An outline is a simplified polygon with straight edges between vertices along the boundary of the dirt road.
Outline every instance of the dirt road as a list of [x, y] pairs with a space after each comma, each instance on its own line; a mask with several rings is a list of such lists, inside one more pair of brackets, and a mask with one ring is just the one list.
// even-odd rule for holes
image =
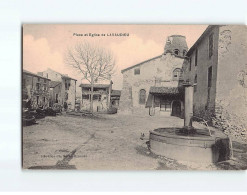
[[247, 145], [234, 142], [234, 159], [228, 162], [220, 163], [216, 165], [200, 164], [196, 164], [185, 162], [179, 162], [152, 154], [147, 148], [146, 141], [140, 139], [142, 133], [146, 134], [144, 138], [148, 139], [149, 134], [149, 130], [162, 127], [179, 127], [183, 126], [183, 120], [176, 117], [160, 117], [121, 115], [101, 115], [92, 118], [88, 117], [80, 117], [63, 115], [54, 117], [47, 117], [38, 121], [38, 124], [29, 126], [23, 128], [23, 168], [28, 169], [85, 169], [108, 170], [155, 170], [159, 169], [166, 170], [173, 170], [202, 169], [206, 170], [227, 169], [246, 169], [247, 165]]

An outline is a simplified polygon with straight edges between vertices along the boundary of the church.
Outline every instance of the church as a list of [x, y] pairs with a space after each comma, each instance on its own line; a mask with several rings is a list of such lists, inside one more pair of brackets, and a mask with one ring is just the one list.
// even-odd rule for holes
[[175, 116], [182, 117], [184, 110], [183, 100], [184, 98], [183, 87], [181, 86], [182, 80], [182, 66], [188, 50], [188, 47], [186, 41], [186, 37], [181, 35], [172, 35], [167, 38], [164, 49], [164, 52], [160, 55], [142, 62], [122, 70], [123, 78], [123, 88], [121, 94], [119, 109], [119, 113], [129, 113], [145, 115], [154, 115]]

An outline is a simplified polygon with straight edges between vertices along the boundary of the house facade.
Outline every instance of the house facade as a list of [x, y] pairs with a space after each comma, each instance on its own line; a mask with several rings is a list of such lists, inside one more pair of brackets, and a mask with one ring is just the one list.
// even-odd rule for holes
[[151, 115], [168, 115], [182, 116], [184, 108], [183, 103], [183, 93], [179, 88], [180, 83], [183, 63], [188, 49], [185, 37], [180, 35], [172, 35], [167, 38], [163, 54], [130, 67], [121, 71], [123, 75], [123, 88], [121, 94], [119, 109], [119, 113], [131, 113]]
[[246, 119], [247, 117], [247, 26], [229, 25], [224, 25], [218, 26], [210, 25], [187, 53], [188, 59], [184, 61], [183, 68], [183, 77], [185, 81], [189, 81], [194, 84], [194, 115], [207, 119], [207, 120], [214, 119], [213, 124], [224, 126], [227, 130], [231, 125], [235, 131], [246, 131], [247, 127]]
[[22, 99], [25, 100], [31, 100], [31, 105], [33, 109], [40, 107], [47, 108], [49, 105], [49, 91], [50, 79], [43, 77], [28, 71], [24, 70], [23, 69], [22, 80]]
[[61, 95], [62, 82], [55, 81], [51, 81], [50, 84], [50, 99], [49, 103], [51, 107], [56, 103], [60, 104], [61, 106], [62, 104], [62, 93]]
[[[96, 112], [102, 112], [107, 111], [111, 104], [110, 95], [111, 97], [112, 86], [112, 82], [109, 83], [111, 84], [94, 84], [93, 93], [93, 111]], [[82, 84], [80, 85], [82, 92], [82, 97], [81, 110], [85, 110], [89, 111], [90, 109], [91, 90], [91, 84]]]
[[53, 99], [50, 101], [54, 102], [54, 100], [64, 106], [65, 102], [67, 104], [68, 108], [68, 109], [73, 110], [75, 109], [76, 91], [76, 79], [72, 78], [65, 74], [62, 74], [53, 70], [49, 68], [46, 71], [40, 72], [38, 74], [44, 77], [48, 78], [52, 81], [60, 82], [61, 84], [61, 85], [54, 89], [55, 88], [51, 88], [51, 90], [56, 91], [60, 88], [60, 92], [54, 92]]

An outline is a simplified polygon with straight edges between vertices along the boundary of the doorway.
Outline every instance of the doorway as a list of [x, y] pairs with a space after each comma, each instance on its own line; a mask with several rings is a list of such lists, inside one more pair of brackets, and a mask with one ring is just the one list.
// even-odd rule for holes
[[181, 102], [179, 101], [173, 101], [172, 106], [172, 116], [182, 117], [181, 116]]

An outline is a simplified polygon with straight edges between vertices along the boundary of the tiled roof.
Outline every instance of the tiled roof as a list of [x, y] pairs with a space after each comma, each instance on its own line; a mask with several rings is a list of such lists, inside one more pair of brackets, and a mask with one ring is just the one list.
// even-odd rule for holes
[[44, 78], [42, 79], [51, 80], [47, 78], [36, 74], [23, 69], [23, 74], [26, 74], [31, 75], [37, 77]]
[[68, 76], [68, 75], [61, 74], [63, 78], [66, 78], [77, 81], [77, 80], [73, 78]]
[[58, 85], [62, 83], [61, 82], [55, 81], [51, 81], [50, 84], [50, 88], [54, 88]]
[[179, 90], [178, 87], [158, 87], [153, 86], [149, 88], [151, 89], [150, 90], [149, 93], [162, 94], [171, 94], [171, 95], [175, 94], [179, 94]]
[[68, 76], [67, 74], [63, 74], [56, 71], [50, 68], [47, 69], [50, 70], [61, 75], [64, 79], [65, 78], [71, 79], [77, 81], [77, 80], [73, 78]]
[[[94, 84], [94, 88], [109, 88], [110, 86], [110, 84]], [[80, 84], [79, 88], [80, 87], [87, 88], [91, 88], [91, 84]]]
[[111, 95], [112, 96], [121, 96], [121, 90], [112, 90]]

